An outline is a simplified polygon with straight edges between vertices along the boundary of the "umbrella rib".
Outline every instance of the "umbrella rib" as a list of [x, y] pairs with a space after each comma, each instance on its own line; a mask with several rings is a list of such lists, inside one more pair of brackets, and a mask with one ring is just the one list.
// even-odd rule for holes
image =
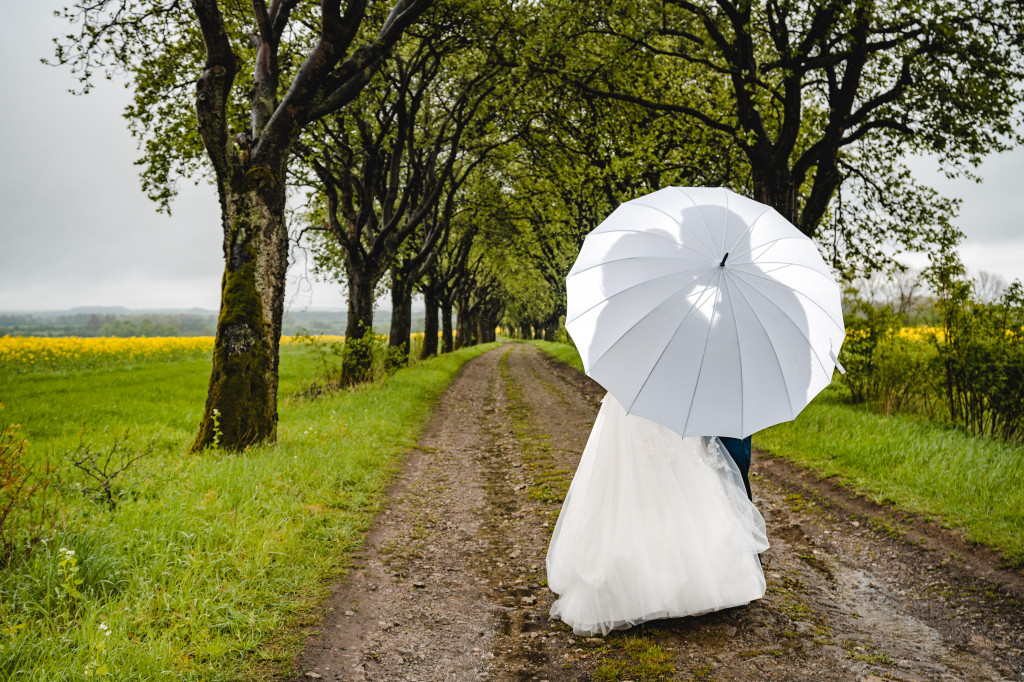
[[[702, 269], [707, 267], [707, 265], [701, 265], [700, 267], [677, 271], [656, 277], [650, 278], [621, 290], [603, 298], [593, 305], [573, 317], [572, 320], [567, 320], [567, 324], [578, 319], [595, 308], [602, 303], [606, 302], [619, 295], [642, 285], [670, 277], [687, 273]], [[665, 300], [679, 292], [673, 291]]]
[[748, 254], [755, 249], [765, 246], [772, 246], [781, 241], [789, 239], [807, 239], [804, 235], [800, 234], [794, 235], [786, 235], [751, 247], [745, 251], [738, 254], [732, 257], [733, 260], [738, 257]]
[[[642, 206], [661, 213], [677, 224], [677, 226], [681, 226], [679, 220], [663, 209], [659, 208], [659, 207], [644, 203], [641, 201], [644, 197], [638, 198], [626, 203], [635, 203], [640, 206]], [[714, 259], [714, 255], [709, 253], [704, 248], [700, 249], [710, 258]], [[687, 195], [691, 202], [696, 205], [692, 198]], [[630, 230], [635, 232], [638, 230]], [[648, 234], [645, 231], [644, 234]]]
[[[831, 313], [820, 304], [812, 298], [808, 296], [801, 291], [788, 286], [771, 277], [768, 277], [760, 273], [752, 272], [745, 270], [733, 271], [738, 274], [747, 275], [763, 279], [788, 288], [795, 294], [800, 296], [814, 304], [817, 307], [841, 330], [845, 333], [845, 327], [837, 323]], [[826, 276], [821, 273], [811, 268], [807, 268], [819, 275]]]
[[783, 317], [797, 330], [807, 343], [814, 358], [816, 359], [826, 375], [829, 375], [829, 370], [825, 366], [821, 359], [815, 351], [813, 345], [805, 332], [801, 328], [799, 324], [769, 296], [761, 294], [766, 300], [779, 310]]
[[630, 256], [621, 258], [617, 258], [613, 260], [605, 260], [577, 271], [571, 272], [567, 279], [583, 273], [598, 267], [606, 266], [611, 263], [622, 262], [632, 260], [667, 260], [687, 262], [700, 262], [702, 267], [707, 267], [707, 261], [698, 261], [694, 259], [684, 258], [679, 258], [671, 256], [650, 256], [644, 255], [642, 256]]
[[[745, 433], [745, 423], [744, 400], [742, 388], [744, 384], [743, 379], [742, 345], [740, 341], [738, 321], [736, 313], [735, 304], [731, 306], [734, 328], [736, 332], [738, 361], [740, 379], [739, 383], [741, 388], [740, 399], [740, 427], [741, 433]], [[731, 278], [725, 276], [724, 281], [731, 295], [732, 289]]]
[[[735, 251], [736, 247], [742, 239], [750, 234], [753, 228], [760, 219], [770, 211], [772, 210], [771, 207], [766, 207], [764, 211], [760, 214], [750, 223], [745, 231], [737, 238], [732, 246], [729, 250], [731, 252]], [[747, 253], [753, 249], [748, 249]]]
[[[622, 339], [626, 336], [644, 319], [674, 297], [678, 292], [669, 296], [645, 314], [645, 316], [639, 319], [620, 335], [618, 339], [594, 361], [588, 374], [593, 377], [593, 372], [602, 359], [614, 348], [620, 343]], [[680, 327], [696, 305], [696, 302], [686, 313], [680, 323]], [[694, 283], [695, 284], [706, 277], [715, 274], [715, 271], [711, 271], [697, 279]], [[635, 400], [626, 408], [627, 414], [632, 405]], [[707, 289], [707, 285], [701, 293], [701, 296]], [[661, 353], [664, 354], [664, 348]], [[659, 362], [661, 356], [659, 354]]]
[[705, 228], [705, 230], [709, 238], [710, 243], [714, 244], [714, 239], [711, 233], [710, 227], [701, 209], [701, 205], [695, 200], [683, 189], [679, 188], [682, 194], [688, 198], [694, 205], [698, 213]]
[[770, 261], [759, 258], [755, 261], [749, 261], [740, 265], [780, 265], [788, 267], [797, 267], [804, 268], [829, 279], [830, 281], [834, 281], [834, 278], [829, 274], [815, 268], [810, 265], [789, 260]]
[[[615, 233], [640, 234], [638, 235], [648, 236], [667, 241], [674, 245], [680, 246], [712, 260], [716, 260], [703, 249], [698, 250], [687, 244], [681, 242], [671, 237], [661, 235], [651, 232], [635, 229], [611, 229], [597, 233], [598, 235]], [[649, 207], [655, 210], [661, 210], [654, 207]]]
[[[716, 286], [716, 299], [712, 309], [708, 325], [708, 330], [706, 335], [704, 348], [701, 355], [702, 358], [706, 355], [711, 331], [713, 327], [721, 292], [721, 288]], [[704, 364], [702, 360], [700, 365], [691, 396], [687, 413], [686, 418], [683, 424], [683, 433], [686, 432], [690, 417], [692, 413], [693, 404], [702, 374]], [[719, 269], [718, 276], [718, 282], [721, 281], [723, 269]]]
[[794, 415], [793, 407], [786, 374], [783, 369], [781, 360], [771, 336], [768, 332], [760, 318], [756, 313], [747, 296], [738, 286], [737, 293], [744, 301], [753, 314], [753, 316], [762, 330], [775, 359], [778, 367], [780, 376], [786, 388], [787, 401], [789, 408], [789, 414]]
[[721, 254], [728, 253], [725, 248], [725, 242], [727, 235], [727, 230], [729, 219], [729, 192], [726, 190], [725, 197], [725, 216], [722, 229], [722, 237], [720, 249]]
[[[691, 306], [691, 307], [681, 319], [676, 329], [669, 338], [669, 342], [664, 346], [659, 354], [658, 358], [652, 366], [629, 406], [626, 410], [628, 414], [642, 392], [648, 381], [653, 374], [655, 369], [660, 362], [672, 341], [675, 337], [675, 335], [692, 312], [699, 304], [700, 300], [711, 285], [709, 283], [699, 294], [696, 301]], [[711, 315], [713, 320], [714, 308]], [[722, 273], [718, 272], [719, 279]], [[710, 325], [708, 334], [710, 334]], [[713, 272], [708, 274], [716, 274]]]

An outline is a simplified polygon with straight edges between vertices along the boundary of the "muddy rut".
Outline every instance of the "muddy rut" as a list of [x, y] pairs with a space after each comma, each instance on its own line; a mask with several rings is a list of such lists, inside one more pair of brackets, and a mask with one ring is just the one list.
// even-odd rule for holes
[[442, 399], [428, 430], [406, 464], [345, 583], [335, 587], [321, 623], [300, 659], [298, 680], [629, 680], [1024, 680], [1024, 579], [1019, 571], [1000, 570], [997, 559], [966, 545], [953, 533], [874, 505], [755, 451], [752, 480], [756, 502], [767, 522], [771, 548], [763, 557], [769, 592], [764, 599], [742, 608], [696, 617], [658, 621], [604, 638], [581, 638], [547, 615], [555, 596], [546, 588], [544, 562], [548, 538], [603, 395], [601, 388], [568, 368], [548, 360], [531, 345], [508, 343], [469, 362]]

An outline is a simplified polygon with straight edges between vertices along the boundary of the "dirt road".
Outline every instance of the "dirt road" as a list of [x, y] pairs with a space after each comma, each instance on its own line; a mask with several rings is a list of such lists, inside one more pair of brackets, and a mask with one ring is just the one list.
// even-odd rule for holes
[[699, 617], [659, 621], [605, 638], [580, 638], [546, 614], [555, 596], [546, 588], [544, 562], [549, 534], [589, 433], [603, 390], [526, 344], [506, 344], [471, 361], [445, 395], [419, 449], [412, 454], [346, 583], [338, 586], [301, 661], [302, 680], [700, 680], [1024, 680], [1024, 578], [1020, 572], [1000, 570], [992, 556], [963, 544], [954, 534], [917, 519], [893, 514], [755, 451], [753, 484], [755, 500], [766, 519], [772, 548], [763, 556], [768, 587], [767, 597], [746, 607]]

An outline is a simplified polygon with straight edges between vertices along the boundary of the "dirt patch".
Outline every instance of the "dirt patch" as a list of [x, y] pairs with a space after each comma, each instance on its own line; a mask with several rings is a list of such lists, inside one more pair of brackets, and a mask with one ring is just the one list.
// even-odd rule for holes
[[507, 344], [471, 361], [443, 398], [430, 427], [408, 462], [346, 583], [335, 588], [318, 635], [310, 639], [298, 679], [356, 680], [612, 680], [616, 679], [855, 680], [1024, 680], [1024, 626], [1016, 584], [986, 557], [928, 546], [919, 536], [932, 536], [881, 508], [870, 514], [844, 502], [844, 494], [780, 461], [754, 455], [755, 500], [765, 517], [772, 547], [764, 556], [768, 595], [749, 606], [697, 617], [659, 621], [603, 638], [580, 638], [546, 614], [555, 597], [545, 586], [544, 559], [551, 530], [604, 392], [594, 383], [525, 344]]

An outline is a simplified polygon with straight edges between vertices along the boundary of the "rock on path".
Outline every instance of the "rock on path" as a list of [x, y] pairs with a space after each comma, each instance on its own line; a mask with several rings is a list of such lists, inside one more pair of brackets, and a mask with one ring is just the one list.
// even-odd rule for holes
[[1019, 572], [1001, 571], [989, 557], [958, 545], [932, 541], [945, 533], [872, 506], [780, 462], [755, 453], [755, 500], [766, 519], [772, 548], [763, 556], [769, 590], [766, 598], [746, 607], [697, 617], [659, 621], [603, 638], [580, 638], [546, 615], [555, 596], [545, 587], [544, 560], [549, 534], [604, 392], [583, 376], [542, 356], [532, 345], [508, 343], [469, 362], [443, 397], [428, 430], [406, 464], [345, 583], [335, 587], [320, 628], [300, 659], [301, 680], [521, 680], [664, 679], [775, 680], [1024, 680], [1024, 580]]

